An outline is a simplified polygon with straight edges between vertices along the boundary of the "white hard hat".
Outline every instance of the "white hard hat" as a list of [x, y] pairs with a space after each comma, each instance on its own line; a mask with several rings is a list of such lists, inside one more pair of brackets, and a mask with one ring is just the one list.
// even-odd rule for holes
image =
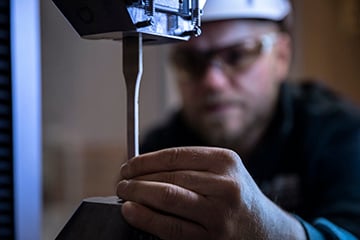
[[284, 19], [291, 11], [291, 5], [289, 0], [207, 0], [204, 7], [203, 12], [202, 21], [205, 22], [221, 20], [234, 19], [262, 19], [274, 21], [280, 21]]

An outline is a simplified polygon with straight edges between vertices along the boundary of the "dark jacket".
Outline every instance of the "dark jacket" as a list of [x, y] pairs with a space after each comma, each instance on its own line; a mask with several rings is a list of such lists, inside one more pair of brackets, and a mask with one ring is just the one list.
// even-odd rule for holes
[[[247, 169], [261, 189], [267, 196], [284, 209], [292, 213], [302, 222], [310, 239], [356, 239], [355, 235], [360, 238], [360, 110], [343, 99], [339, 98], [336, 94], [324, 87], [310, 82], [299, 84], [289, 83], [283, 83], [276, 113], [265, 135], [256, 149], [245, 161]], [[182, 146], [208, 146], [184, 121], [180, 112], [176, 112], [167, 123], [152, 130], [145, 139], [141, 147], [141, 152], [147, 152], [166, 148]]]

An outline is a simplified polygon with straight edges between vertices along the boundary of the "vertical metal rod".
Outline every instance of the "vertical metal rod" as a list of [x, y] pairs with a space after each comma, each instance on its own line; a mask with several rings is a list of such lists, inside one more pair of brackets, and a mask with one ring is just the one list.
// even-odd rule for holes
[[192, 0], [192, 16], [193, 24], [194, 22], [195, 26], [200, 27], [201, 24], [200, 19], [200, 14], [201, 16], [200, 10], [201, 12], [200, 8], [200, 4], [199, 0]]
[[140, 84], [143, 71], [143, 67], [142, 34], [138, 33], [133, 36], [127, 36], [123, 38], [123, 73], [125, 78], [127, 93], [127, 136], [128, 160], [135, 156], [139, 155], [139, 96]]

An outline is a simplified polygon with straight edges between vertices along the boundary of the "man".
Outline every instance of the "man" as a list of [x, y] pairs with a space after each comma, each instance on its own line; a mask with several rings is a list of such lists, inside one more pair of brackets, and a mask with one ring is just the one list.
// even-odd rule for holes
[[286, 23], [292, 9], [287, 0], [228, 0], [224, 1], [208, 0], [204, 10], [203, 35], [175, 46], [172, 57], [182, 100], [182, 109], [164, 125], [151, 132], [143, 144], [142, 152], [151, 152], [132, 159], [121, 168], [122, 181], [118, 184], [117, 192], [119, 197], [128, 200], [122, 207], [122, 213], [130, 224], [164, 239], [355, 239], [360, 236], [360, 119], [359, 111], [323, 87], [309, 83], [299, 85], [286, 81], [292, 56], [291, 40]]

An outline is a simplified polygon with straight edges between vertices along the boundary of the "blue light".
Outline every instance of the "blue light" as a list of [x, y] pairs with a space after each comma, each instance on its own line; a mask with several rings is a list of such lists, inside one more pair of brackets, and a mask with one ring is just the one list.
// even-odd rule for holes
[[14, 151], [15, 187], [15, 213], [16, 239], [21, 240], [36, 240], [41, 239], [41, 173], [42, 169], [41, 152], [41, 88], [40, 27], [39, 0], [11, 0], [11, 41], [13, 102]]

